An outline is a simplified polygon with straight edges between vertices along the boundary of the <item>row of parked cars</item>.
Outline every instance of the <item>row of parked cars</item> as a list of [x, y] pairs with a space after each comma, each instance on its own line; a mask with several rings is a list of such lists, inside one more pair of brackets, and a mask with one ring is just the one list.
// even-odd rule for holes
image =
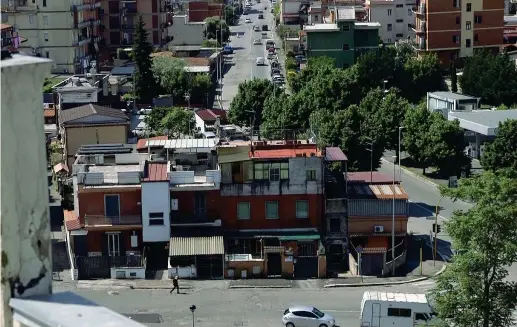
[[282, 88], [284, 88], [285, 82], [285, 78], [282, 73], [281, 66], [278, 59], [278, 55], [276, 51], [276, 46], [274, 40], [268, 40], [266, 43], [266, 48], [268, 55], [267, 57], [270, 62], [270, 70], [272, 82]]

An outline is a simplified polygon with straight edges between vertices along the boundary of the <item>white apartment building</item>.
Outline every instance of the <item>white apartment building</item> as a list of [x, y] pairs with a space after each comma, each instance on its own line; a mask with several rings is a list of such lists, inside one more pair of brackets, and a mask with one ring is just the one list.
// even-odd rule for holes
[[415, 23], [415, 17], [412, 10], [416, 2], [415, 0], [366, 0], [366, 4], [368, 21], [380, 23], [382, 27], [379, 31], [379, 35], [383, 42], [387, 44], [395, 43], [396, 41], [405, 40], [409, 38], [414, 38], [414, 34], [413, 27]]
[[67, 73], [83, 73], [89, 66], [96, 48], [95, 44], [100, 41], [98, 30], [99, 23], [98, 16], [100, 0], [65, 0], [61, 1], [41, 0], [3, 0], [2, 5], [2, 13], [7, 17], [6, 22], [13, 26], [15, 30], [28, 40], [19, 46], [19, 51], [32, 55], [49, 58], [53, 60], [52, 72]]

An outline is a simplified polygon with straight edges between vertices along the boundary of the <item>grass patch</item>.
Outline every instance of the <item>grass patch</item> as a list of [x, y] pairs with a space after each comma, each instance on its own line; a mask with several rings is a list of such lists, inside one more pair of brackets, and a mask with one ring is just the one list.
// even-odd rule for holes
[[44, 82], [43, 89], [43, 93], [52, 93], [52, 87], [57, 84], [67, 79], [68, 78], [60, 77], [54, 77], [52, 78], [46, 78]]

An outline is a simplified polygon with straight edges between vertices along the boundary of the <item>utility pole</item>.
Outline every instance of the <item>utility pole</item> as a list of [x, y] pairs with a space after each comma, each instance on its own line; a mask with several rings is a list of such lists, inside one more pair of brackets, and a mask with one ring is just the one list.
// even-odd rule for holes
[[392, 188], [393, 186], [392, 197], [392, 273], [394, 277], [396, 268], [395, 263], [395, 194], [396, 196], [395, 188], [396, 168], [395, 163], [393, 166], [393, 181]]
[[399, 175], [399, 181], [401, 181], [401, 133], [404, 128], [403, 126], [399, 126], [398, 131], [398, 157]]
[[371, 165], [370, 170], [370, 183], [374, 182], [373, 181], [373, 153], [374, 147], [373, 149], [374, 143], [374, 142], [372, 138], [368, 137], [366, 138], [369, 142], [365, 143], [371, 147], [366, 150], [369, 151], [371, 155], [370, 161]]

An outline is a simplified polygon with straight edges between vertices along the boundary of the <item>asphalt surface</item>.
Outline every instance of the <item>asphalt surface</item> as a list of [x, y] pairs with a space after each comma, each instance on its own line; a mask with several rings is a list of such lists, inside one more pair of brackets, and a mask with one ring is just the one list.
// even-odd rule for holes
[[[227, 57], [223, 79], [222, 98], [221, 102], [223, 109], [228, 110], [231, 102], [237, 93], [239, 84], [243, 82], [254, 78], [265, 79], [270, 79], [270, 67], [267, 59], [265, 60], [266, 66], [256, 66], [256, 59], [259, 57], [267, 58], [267, 53], [265, 47], [265, 40], [259, 45], [253, 45], [253, 39], [260, 39], [263, 31], [255, 32], [252, 26], [257, 25], [261, 28], [264, 23], [268, 25], [268, 38], [274, 39], [274, 16], [270, 13], [271, 5], [270, 0], [265, 0], [258, 4], [252, 0], [252, 7], [248, 15], [241, 15], [238, 24], [230, 27], [232, 35], [230, 43], [234, 49], [234, 54]], [[258, 15], [262, 13], [265, 19], [258, 19]], [[244, 23], [247, 18], [251, 19], [251, 23]], [[267, 6], [267, 10], [263, 9]]]
[[166, 290], [122, 290], [114, 292], [82, 290], [75, 290], [76, 293], [117, 312], [126, 315], [147, 326], [192, 326], [192, 315], [189, 309], [190, 305], [196, 305], [197, 309], [194, 314], [195, 326], [212, 327], [282, 326], [280, 319], [283, 311], [291, 305], [312, 305], [333, 316], [339, 326], [358, 326], [359, 312], [362, 295], [365, 290], [374, 290], [395, 292], [418, 293], [425, 292], [432, 285], [428, 282], [411, 285], [400, 285], [389, 287], [317, 289], [244, 289], [233, 290], [223, 289], [204, 289], [188, 291], [184, 294], [171, 294]]

